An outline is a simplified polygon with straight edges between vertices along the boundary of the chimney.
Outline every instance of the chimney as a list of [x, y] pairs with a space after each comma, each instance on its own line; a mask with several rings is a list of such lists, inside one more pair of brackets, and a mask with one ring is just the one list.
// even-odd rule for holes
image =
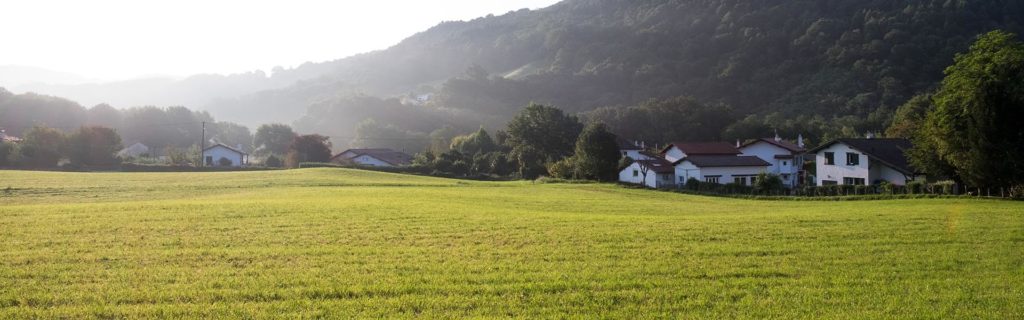
[[799, 133], [798, 138], [798, 146], [802, 148], [805, 147], [804, 141], [801, 133], [800, 135]]
[[736, 142], [736, 148], [740, 148], [741, 146], [741, 144], [740, 139], [737, 139]]
[[645, 141], [641, 141], [640, 144], [641, 149], [645, 149], [644, 150], [646, 149], [645, 145]]
[[777, 131], [777, 128], [775, 131], [775, 135], [774, 140], [777, 142], [781, 142], [781, 140], [782, 140]]

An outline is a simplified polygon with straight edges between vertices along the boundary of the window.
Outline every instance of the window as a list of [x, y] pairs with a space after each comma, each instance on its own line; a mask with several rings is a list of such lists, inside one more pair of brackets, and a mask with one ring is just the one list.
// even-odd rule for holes
[[720, 176], [706, 176], [705, 178], [705, 182], [710, 183], [720, 183]]
[[205, 160], [207, 166], [212, 166], [213, 164], [213, 157], [211, 156], [207, 156], [206, 155]]
[[734, 177], [734, 183], [740, 185], [747, 185], [747, 177]]
[[753, 185], [757, 183], [757, 177], [750, 177], [750, 181], [751, 185]]
[[788, 161], [783, 161], [783, 166], [788, 166]]
[[825, 186], [830, 185], [837, 185], [838, 183], [837, 181], [833, 180], [822, 180], [821, 185]]
[[628, 152], [624, 151], [622, 153], [623, 156], [627, 156], [628, 154]]
[[844, 185], [866, 185], [866, 180], [863, 178], [858, 178], [844, 177], [843, 182]]
[[679, 178], [679, 182], [681, 183], [685, 182], [685, 178], [682, 176], [677, 177]]
[[635, 169], [631, 172], [633, 172], [633, 177], [638, 177], [639, 175], [639, 171]]
[[824, 153], [825, 163], [827, 165], [833, 165], [835, 164], [835, 160], [834, 153], [832, 152], [826, 152]]
[[847, 165], [854, 166], [859, 165], [860, 155], [856, 153], [847, 153]]

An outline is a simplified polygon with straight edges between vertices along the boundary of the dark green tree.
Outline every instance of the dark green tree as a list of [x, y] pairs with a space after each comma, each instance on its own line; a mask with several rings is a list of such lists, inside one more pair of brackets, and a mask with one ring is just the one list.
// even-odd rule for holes
[[24, 140], [20, 143], [19, 148], [23, 165], [31, 167], [52, 167], [57, 166], [58, 162], [63, 158], [67, 147], [67, 137], [61, 132], [55, 129], [36, 126], [25, 133]]
[[328, 137], [314, 134], [310, 135], [303, 135], [295, 137], [290, 146], [287, 155], [286, 162], [287, 166], [294, 168], [305, 162], [329, 162], [332, 155], [331, 152], [331, 144]]
[[486, 130], [481, 127], [479, 130], [471, 134], [462, 136], [458, 136], [452, 139], [450, 149], [457, 150], [464, 154], [471, 155], [486, 153], [497, 150], [496, 144]]
[[257, 153], [261, 155], [283, 155], [287, 153], [290, 145], [297, 135], [290, 126], [283, 124], [266, 124], [259, 126], [255, 134], [253, 144], [257, 149]]
[[575, 170], [576, 178], [603, 181], [612, 181], [616, 179], [618, 171], [618, 164], [621, 157], [616, 136], [607, 130], [605, 124], [595, 123], [587, 126], [579, 136], [575, 146], [575, 154], [571, 157]]
[[120, 162], [115, 153], [122, 148], [122, 143], [121, 138], [115, 130], [107, 127], [91, 126], [93, 127], [82, 127], [70, 135], [68, 139], [68, 157], [73, 164], [97, 166], [114, 165]]
[[994, 31], [979, 37], [967, 53], [957, 55], [954, 65], [948, 68], [941, 87], [934, 97], [935, 107], [928, 115], [923, 134], [923, 143], [915, 148], [928, 148], [920, 154], [932, 149], [936, 157], [923, 158], [917, 153], [910, 154], [916, 163], [938, 160], [947, 163], [962, 181], [972, 186], [985, 187], [1008, 187], [1024, 183], [1024, 135], [1020, 125], [1020, 119], [1024, 119], [1024, 46], [1013, 34], [1001, 31]]
[[572, 154], [575, 142], [582, 129], [582, 125], [576, 116], [568, 115], [558, 108], [532, 103], [508, 123], [508, 135], [507, 144], [513, 148], [520, 148], [527, 146], [544, 158], [548, 161], [556, 161]]

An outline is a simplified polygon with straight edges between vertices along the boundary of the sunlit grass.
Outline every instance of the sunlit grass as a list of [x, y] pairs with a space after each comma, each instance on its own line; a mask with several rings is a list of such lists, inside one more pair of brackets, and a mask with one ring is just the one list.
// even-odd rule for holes
[[1015, 318], [1024, 312], [1024, 203], [960, 199], [835, 202], [756, 201], [700, 197], [622, 188], [612, 185], [565, 185], [522, 182], [474, 182], [336, 169], [219, 173], [55, 173], [0, 171], [0, 318], [63, 317], [378, 317], [385, 316], [578, 317], [907, 318]]

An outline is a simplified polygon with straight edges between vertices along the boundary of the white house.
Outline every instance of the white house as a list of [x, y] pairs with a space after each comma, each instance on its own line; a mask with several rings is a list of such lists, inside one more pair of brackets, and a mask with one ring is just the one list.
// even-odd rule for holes
[[4, 129], [0, 129], [0, 142], [4, 142], [17, 143], [22, 141], [22, 139], [15, 136], [9, 135], [8, 135]]
[[798, 140], [797, 144], [787, 142], [777, 136], [774, 138], [763, 138], [750, 141], [740, 146], [739, 151], [746, 156], [755, 156], [763, 160], [771, 165], [767, 172], [779, 176], [785, 185], [789, 187], [797, 186], [799, 184], [803, 166], [805, 149], [802, 144], [802, 138]]
[[634, 160], [645, 160], [660, 159], [661, 157], [645, 150], [645, 144], [642, 142], [630, 141], [622, 138], [618, 138], [618, 144], [622, 157], [628, 157]]
[[661, 154], [666, 160], [674, 163], [689, 156], [735, 156], [741, 153], [736, 147], [728, 143], [722, 142], [676, 142], [668, 145], [662, 149]]
[[149, 154], [151, 156], [150, 152], [150, 148], [141, 142], [137, 142], [124, 148], [117, 152], [117, 156], [124, 159], [131, 158], [137, 158], [143, 155]]
[[766, 172], [771, 164], [755, 156], [719, 155], [696, 155], [686, 157], [674, 163], [674, 169], [677, 183], [684, 184], [691, 178], [704, 182], [724, 184], [733, 183], [744, 185], [753, 185], [758, 175]]
[[658, 188], [674, 186], [673, 176], [675, 171], [673, 165], [664, 159], [656, 158], [647, 160], [639, 160], [635, 161], [629, 166], [620, 171], [619, 178], [620, 182], [635, 184], [642, 184], [651, 188]]
[[377, 148], [375, 149], [348, 149], [338, 154], [331, 158], [331, 162], [340, 163], [350, 162], [358, 165], [384, 167], [397, 167], [410, 165], [413, 157], [407, 154], [389, 149]]
[[869, 185], [887, 181], [895, 185], [904, 185], [917, 179], [923, 179], [924, 175], [913, 168], [908, 161], [904, 152], [912, 147], [911, 141], [904, 139], [861, 138], [836, 139], [811, 150], [808, 154], [814, 154], [816, 165], [816, 177], [817, 185]]
[[217, 166], [240, 167], [247, 164], [248, 153], [241, 151], [241, 146], [234, 148], [218, 143], [206, 148], [202, 152], [204, 166]]

